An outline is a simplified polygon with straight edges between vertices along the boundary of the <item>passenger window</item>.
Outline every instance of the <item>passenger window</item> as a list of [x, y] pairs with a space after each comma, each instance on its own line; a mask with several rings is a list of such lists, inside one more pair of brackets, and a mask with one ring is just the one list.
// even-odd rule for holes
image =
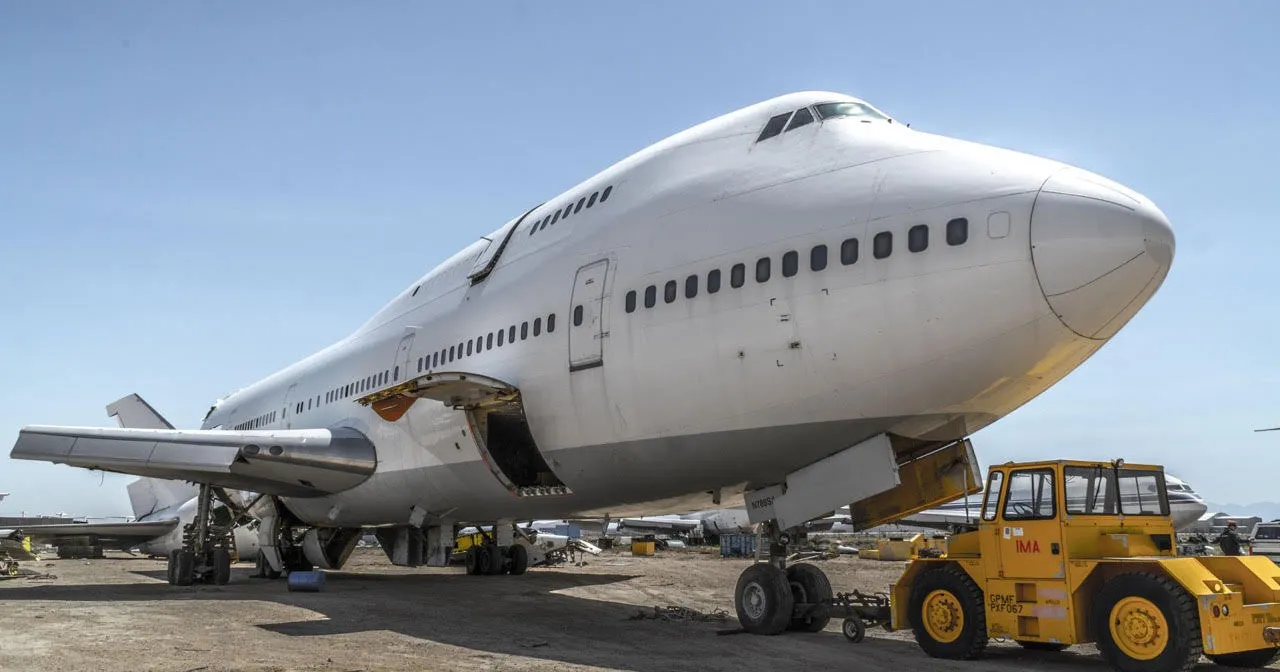
[[468, 340], [466, 342], [466, 355], [470, 357], [473, 353], [473, 349], [474, 341]]
[[784, 277], [792, 277], [798, 273], [798, 253], [795, 251], [787, 251], [782, 258], [782, 273]]
[[485, 345], [486, 349], [492, 349], [494, 342], [494, 335], [491, 331], [486, 337], [486, 341]]
[[422, 372], [423, 368], [423, 358], [419, 357], [417, 361], [417, 370], [418, 372]]
[[721, 277], [721, 273], [719, 269], [714, 269], [708, 272], [706, 287], [708, 293], [713, 294], [718, 292], [720, 288]]
[[892, 251], [892, 232], [881, 232], [876, 234], [873, 240], [873, 256], [877, 259], [882, 259], [891, 255]]
[[540, 335], [542, 330], [542, 321], [541, 317], [534, 319], [533, 326], [533, 336], [536, 337]]
[[805, 107], [796, 111], [786, 129], [788, 131], [798, 128], [813, 122], [814, 118], [809, 108]]
[[607, 186], [601, 194], [600, 202], [603, 203], [608, 199], [611, 194], [612, 186]]
[[599, 195], [599, 191], [592, 193], [586, 205], [587, 208], [591, 208], [596, 202]]
[[963, 244], [967, 241], [968, 231], [968, 222], [966, 218], [956, 218], [949, 221], [946, 226], [946, 239], [949, 246], [957, 246]]
[[477, 354], [484, 351], [485, 347], [485, 343], [483, 334], [475, 339], [475, 349]]
[[696, 297], [698, 290], [698, 276], [696, 275], [690, 275], [686, 278], [685, 287], [685, 297], [689, 299]]
[[677, 285], [676, 281], [672, 280], [664, 284], [664, 301], [667, 303], [671, 303], [675, 301], [677, 294]]
[[628, 313], [632, 313], [636, 308], [636, 302], [637, 296], [635, 290], [630, 290], [625, 297], [625, 311]]
[[1005, 499], [1004, 514], [1005, 520], [1019, 520], [1052, 519], [1055, 513], [1055, 499], [1053, 471], [1046, 469], [1041, 470], [1025, 470], [1013, 472], [1009, 478], [1008, 492]]
[[574, 208], [573, 212], [576, 214], [582, 209], [585, 203], [586, 199], [585, 197], [581, 197]]
[[504, 344], [504, 339], [506, 331], [505, 329], [501, 329], [497, 331], [497, 346], [501, 348]]
[[770, 279], [771, 267], [770, 257], [759, 258], [756, 264], [755, 278], [758, 283], [762, 283], [766, 282]]
[[450, 345], [448, 355], [448, 360], [451, 362], [455, 360], [455, 346]]
[[399, 368], [400, 367], [396, 366], [393, 369], [393, 379], [394, 381], [398, 381], [398, 376]]
[[555, 328], [556, 318], [555, 314], [548, 314], [547, 321], [547, 333], [553, 333]]
[[527, 339], [528, 335], [528, 329], [529, 323], [526, 321], [521, 324], [520, 337], [522, 341]]
[[650, 285], [645, 290], [644, 304], [646, 308], [653, 308], [656, 303], [656, 286]]
[[741, 263], [734, 265], [731, 269], [731, 288], [738, 288], [742, 287], [745, 281], [745, 265]]
[[557, 210], [554, 214], [550, 224], [553, 225], [559, 220], [561, 215], [561, 211]]
[[851, 265], [857, 262], [859, 254], [859, 243], [857, 238], [851, 238], [843, 241], [841, 245], [841, 261], [842, 265]]
[[787, 121], [791, 116], [792, 112], [788, 112], [770, 118], [758, 137], [757, 143], [775, 136], [781, 133], [785, 126]]
[[510, 343], [514, 343], [516, 339], [516, 326], [514, 325], [509, 326], [508, 341]]
[[573, 320], [574, 326], [579, 326], [582, 324], [583, 314], [583, 305], [575, 306], [573, 313]]
[[811, 248], [810, 261], [811, 270], [816, 272], [824, 270], [827, 265], [827, 247], [824, 245], [819, 245]]
[[910, 228], [908, 232], [908, 248], [910, 252], [917, 253], [925, 250], [928, 246], [929, 230], [927, 225], [917, 225]]
[[432, 368], [435, 368], [439, 366], [440, 359], [442, 354], [438, 351], [432, 354]]

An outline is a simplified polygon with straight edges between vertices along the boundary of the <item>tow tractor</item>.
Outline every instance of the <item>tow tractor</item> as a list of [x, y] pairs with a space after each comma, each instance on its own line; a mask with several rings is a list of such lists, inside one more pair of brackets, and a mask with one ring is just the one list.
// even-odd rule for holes
[[[882, 623], [887, 610], [889, 629], [911, 629], [919, 645], [931, 657], [960, 660], [978, 658], [991, 638], [1011, 639], [1026, 648], [1055, 651], [1093, 641], [1113, 669], [1126, 672], [1170, 672], [1191, 670], [1202, 653], [1217, 665], [1260, 669], [1277, 659], [1280, 649], [1280, 568], [1266, 556], [1178, 556], [1162, 467], [1111, 462], [1060, 461], [1004, 464], [989, 468], [986, 492], [976, 528], [953, 535], [944, 555], [912, 559], [879, 614], [860, 602], [849, 616]], [[845, 634], [855, 634], [861, 624], [846, 623]]]

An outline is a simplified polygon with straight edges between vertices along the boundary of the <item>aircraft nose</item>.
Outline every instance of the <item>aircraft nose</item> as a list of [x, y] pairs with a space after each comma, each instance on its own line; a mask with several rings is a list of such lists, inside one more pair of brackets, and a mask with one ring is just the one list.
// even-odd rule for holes
[[1174, 256], [1175, 239], [1167, 218], [1150, 200], [1107, 179], [1078, 169], [1068, 167], [1049, 178], [1038, 193], [1031, 217], [1032, 260], [1045, 297], [1052, 310], [1067, 327], [1083, 337], [1098, 339], [1109, 339], [1140, 309], [1165, 279]]

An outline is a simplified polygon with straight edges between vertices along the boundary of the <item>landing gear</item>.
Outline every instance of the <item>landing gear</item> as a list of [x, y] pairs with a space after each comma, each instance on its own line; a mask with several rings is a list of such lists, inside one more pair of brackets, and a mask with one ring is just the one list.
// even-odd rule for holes
[[[167, 577], [169, 584], [177, 586], [188, 586], [198, 583], [202, 584], [225, 585], [230, 581], [232, 552], [234, 548], [233, 530], [238, 517], [234, 512], [235, 506], [222, 490], [208, 485], [201, 485], [197, 501], [197, 511], [194, 521], [184, 528], [182, 548], [173, 550], [168, 557]], [[226, 507], [216, 509], [212, 506], [215, 495]]]
[[470, 575], [499, 575], [503, 574], [520, 575], [527, 571], [529, 564], [528, 548], [515, 540], [516, 528], [508, 521], [499, 521], [490, 532], [482, 532], [483, 540], [467, 549], [465, 556], [466, 573]]
[[759, 562], [747, 568], [740, 576], [735, 591], [735, 606], [742, 628], [753, 634], [776, 635], [788, 630], [815, 632], [823, 630], [830, 621], [830, 606], [833, 596], [830, 582], [823, 571], [814, 565], [804, 563], [787, 567], [786, 562], [792, 542], [803, 532], [780, 530], [773, 521], [762, 522], [762, 533], [768, 537], [769, 562]]

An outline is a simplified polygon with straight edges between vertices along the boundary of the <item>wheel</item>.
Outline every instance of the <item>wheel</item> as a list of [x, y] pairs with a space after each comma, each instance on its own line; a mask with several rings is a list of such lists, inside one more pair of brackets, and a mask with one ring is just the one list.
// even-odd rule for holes
[[174, 549], [168, 554], [167, 573], [167, 581], [169, 585], [175, 585], [175, 581], [178, 549]]
[[913, 584], [908, 607], [910, 620], [916, 641], [930, 657], [958, 660], [971, 660], [982, 656], [988, 637], [985, 619], [985, 606], [981, 589], [962, 569], [952, 564], [938, 569], [927, 570], [916, 577]]
[[805, 616], [791, 619], [789, 629], [798, 631], [821, 632], [830, 621], [830, 601], [832, 597], [832, 589], [828, 578], [822, 570], [812, 564], [802, 563], [790, 566], [785, 571], [791, 590], [794, 604], [815, 603], [823, 603]]
[[176, 552], [175, 564], [174, 585], [181, 586], [189, 586], [193, 584], [194, 580], [194, 553], [187, 550], [180, 550]]
[[499, 575], [503, 573], [507, 565], [504, 550], [496, 546], [486, 546], [490, 559], [487, 574], [492, 575]]
[[521, 544], [515, 544], [510, 549], [510, 575], [521, 575], [525, 573], [528, 567], [528, 551], [526, 547]]
[[1059, 652], [1065, 650], [1070, 645], [1061, 643], [1033, 641], [1024, 641], [1018, 640], [1017, 643], [1027, 650], [1053, 652]]
[[467, 549], [464, 554], [466, 574], [471, 575], [475, 575], [479, 573], [477, 570], [478, 556], [477, 547], [474, 546]]
[[212, 553], [212, 562], [213, 568], [212, 577], [214, 585], [225, 585], [229, 583], [231, 572], [231, 555], [227, 549], [215, 549]]
[[494, 564], [500, 565], [500, 558], [495, 558], [490, 548], [486, 546], [476, 547], [476, 574], [485, 575], [490, 575], [494, 573]]
[[866, 631], [865, 625], [859, 617], [851, 617], [843, 620], [842, 627], [842, 631], [845, 637], [852, 643], [859, 643], [864, 639]]
[[1205, 654], [1208, 659], [1218, 665], [1239, 668], [1265, 668], [1280, 657], [1280, 649], [1269, 648], [1228, 654]]
[[782, 633], [790, 623], [794, 601], [786, 573], [769, 563], [757, 563], [747, 568], [740, 576], [735, 589], [735, 605], [739, 622], [746, 631], [754, 634], [773, 635]]
[[1095, 598], [1089, 619], [1099, 651], [1112, 668], [1120, 672], [1186, 672], [1195, 665], [1202, 652], [1202, 638], [1195, 600], [1181, 586], [1166, 576], [1147, 572], [1131, 572], [1117, 575], [1107, 580]]

